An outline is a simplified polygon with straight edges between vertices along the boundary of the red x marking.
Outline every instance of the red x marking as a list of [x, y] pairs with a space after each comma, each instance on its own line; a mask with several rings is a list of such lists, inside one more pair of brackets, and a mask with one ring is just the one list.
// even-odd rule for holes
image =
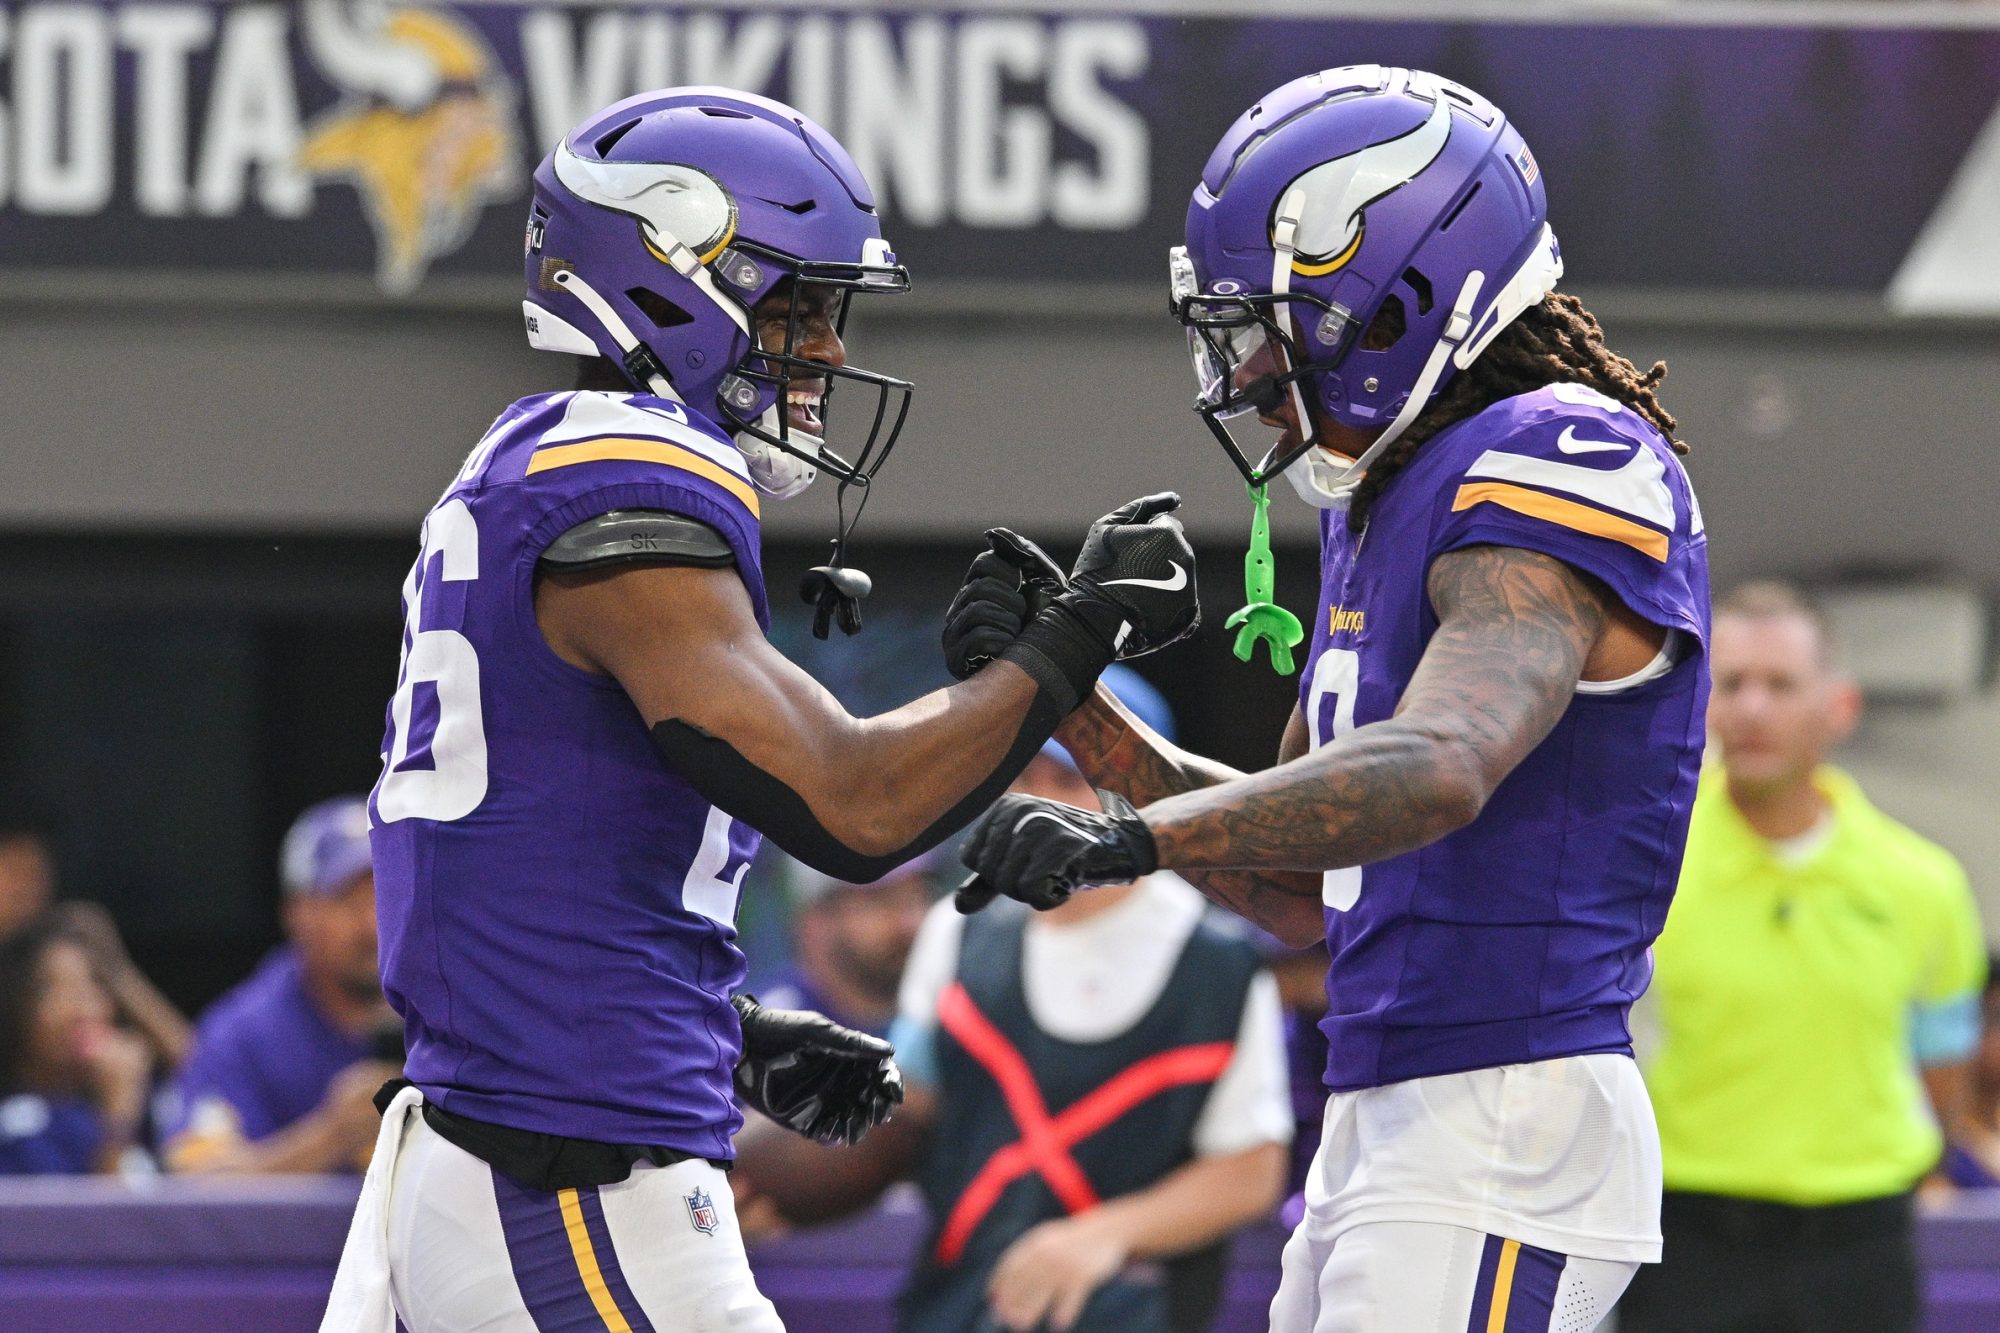
[[937, 1243], [936, 1258], [946, 1266], [957, 1262], [974, 1231], [1011, 1183], [1032, 1171], [1039, 1174], [1068, 1212], [1073, 1214], [1097, 1205], [1100, 1198], [1070, 1151], [1152, 1097], [1177, 1086], [1213, 1081], [1226, 1069], [1234, 1050], [1233, 1043], [1221, 1042], [1172, 1048], [1135, 1063], [1051, 1118], [1037, 1082], [1022, 1055], [976, 1006], [961, 984], [955, 982], [940, 996], [939, 1023], [966, 1048], [998, 1085], [1021, 1137], [998, 1150], [981, 1169], [954, 1204]]

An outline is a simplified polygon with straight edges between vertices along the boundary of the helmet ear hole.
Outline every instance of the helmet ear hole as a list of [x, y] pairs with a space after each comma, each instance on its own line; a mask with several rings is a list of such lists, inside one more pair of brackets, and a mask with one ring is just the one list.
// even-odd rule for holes
[[1373, 352], [1387, 351], [1394, 347], [1407, 330], [1407, 311], [1400, 297], [1390, 294], [1384, 301], [1365, 331], [1360, 344], [1362, 350]]
[[665, 329], [691, 323], [694, 317], [676, 304], [650, 289], [635, 287], [625, 293], [628, 299], [659, 328]]
[[1402, 276], [1404, 281], [1411, 289], [1417, 300], [1417, 314], [1421, 317], [1429, 314], [1434, 304], [1434, 289], [1426, 276], [1413, 266], [1405, 270]]

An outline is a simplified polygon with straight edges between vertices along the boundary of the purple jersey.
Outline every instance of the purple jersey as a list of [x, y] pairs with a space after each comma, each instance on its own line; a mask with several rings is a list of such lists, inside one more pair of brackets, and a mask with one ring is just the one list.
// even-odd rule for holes
[[95, 1105], [85, 1099], [65, 1097], [52, 1098], [24, 1092], [0, 1100], [0, 1176], [93, 1174], [104, 1139], [102, 1119]]
[[707, 523], [727, 539], [761, 625], [768, 622], [759, 557], [759, 503], [740, 453], [704, 421], [663, 400], [640, 394], [559, 393], [521, 399], [492, 426], [425, 522], [422, 553], [405, 584], [404, 660], [384, 742], [384, 771], [371, 799], [384, 989], [407, 1025], [407, 1075], [430, 1101], [474, 1119], [514, 1128], [726, 1159], [739, 1118], [731, 1089], [741, 1030], [727, 999], [744, 976], [734, 923], [738, 891], [759, 836], [708, 803], [657, 754], [644, 721], [616, 681], [568, 665], [541, 638], [532, 604], [537, 558], [560, 533], [613, 509], [667, 510]]
[[1300, 698], [1314, 746], [1392, 715], [1437, 625], [1425, 588], [1433, 559], [1481, 543], [1539, 551], [1596, 577], [1645, 620], [1667, 628], [1673, 657], [1620, 688], [1583, 685], [1554, 730], [1500, 785], [1474, 823], [1414, 853], [1325, 875], [1326, 930], [1330, 948], [1327, 1086], [1338, 1091], [1457, 1071], [1592, 1052], [1630, 1051], [1627, 1010], [1650, 981], [1649, 946], [1662, 927], [1678, 874], [1704, 739], [1709, 617], [1705, 536], [1692, 490], [1668, 443], [1640, 416], [1584, 386], [1558, 385], [1503, 401], [1433, 437], [1377, 502], [1362, 537], [1349, 533], [1344, 513], [1323, 516], [1321, 604]]
[[371, 1041], [335, 1029], [306, 992], [299, 956], [291, 946], [282, 946], [268, 954], [251, 976], [220, 998], [200, 1017], [190, 1058], [176, 1078], [161, 1127], [164, 1140], [204, 1139], [212, 1132], [230, 1131], [253, 1142], [294, 1124], [320, 1106], [334, 1078], [349, 1065], [370, 1057]]

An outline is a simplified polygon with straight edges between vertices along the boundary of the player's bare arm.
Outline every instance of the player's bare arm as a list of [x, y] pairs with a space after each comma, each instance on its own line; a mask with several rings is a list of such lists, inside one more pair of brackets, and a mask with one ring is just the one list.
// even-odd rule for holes
[[617, 679], [651, 728], [675, 720], [728, 744], [747, 762], [799, 796], [828, 833], [863, 856], [885, 856], [911, 843], [1001, 767], [1041, 693], [1035, 681], [1013, 662], [998, 662], [972, 679], [874, 718], [854, 718], [826, 690], [771, 646], [757, 623], [742, 583], [734, 570], [643, 566], [606, 575], [545, 575], [536, 594], [537, 617], [551, 646], [573, 664]]
[[[1057, 735], [1092, 784], [1117, 793], [1138, 805], [1227, 783], [1245, 776], [1237, 770], [1181, 748], [1154, 733], [1100, 688], [1058, 728]], [[1184, 877], [1214, 902], [1250, 920], [1262, 923], [1302, 916], [1296, 901], [1306, 903], [1316, 922], [1322, 882], [1316, 873], [1282, 870], [1237, 869], [1183, 870]], [[1277, 761], [1281, 766], [1308, 752], [1309, 738], [1302, 711], [1295, 707], [1282, 736]]]
[[[1319, 887], [1308, 873], [1371, 863], [1419, 848], [1473, 822], [1498, 784], [1556, 726], [1581, 679], [1622, 675], [1658, 649], [1662, 632], [1635, 617], [1593, 579], [1546, 555], [1511, 547], [1475, 546], [1440, 557], [1429, 570], [1427, 592], [1440, 622], [1394, 716], [1271, 769], [1163, 798], [1139, 812], [1123, 802], [1108, 802], [1105, 816], [1063, 815], [1027, 840], [1014, 836], [1016, 823], [1035, 812], [1006, 797], [975, 832], [966, 854], [988, 885], [960, 899], [973, 908], [994, 888], [1035, 901], [1060, 899], [1077, 886], [1159, 868], [1231, 874], [1194, 876], [1206, 894], [1290, 942], [1310, 943], [1323, 928]], [[1288, 747], [1302, 740], [1296, 727], [1288, 732]]]
[[1179, 498], [1165, 493], [1130, 502], [1092, 525], [1073, 573], [1065, 575], [1037, 548], [1011, 533], [996, 533], [995, 542], [1047, 569], [1059, 586], [1004, 638], [995, 661], [962, 683], [879, 717], [858, 720], [767, 643], [742, 581], [732, 569], [656, 564], [603, 571], [545, 572], [537, 591], [537, 617], [545, 640], [573, 665], [617, 679], [641, 714], [662, 754], [713, 805], [757, 824], [773, 840], [807, 864], [855, 882], [867, 882], [947, 837], [987, 805], [1026, 763], [1112, 659], [1172, 643], [1198, 623], [1192, 551], [1171, 512]]
[[[1516, 548], [1472, 547], [1434, 561], [1426, 586], [1440, 622], [1395, 716], [1264, 773], [1148, 806], [1145, 816], [1166, 865], [1326, 870], [1362, 864], [1416, 849], [1472, 822], [1501, 780], [1557, 723], [1607, 622], [1605, 598], [1586, 578], [1550, 557]], [[1312, 933], [1321, 925], [1314, 905]]]

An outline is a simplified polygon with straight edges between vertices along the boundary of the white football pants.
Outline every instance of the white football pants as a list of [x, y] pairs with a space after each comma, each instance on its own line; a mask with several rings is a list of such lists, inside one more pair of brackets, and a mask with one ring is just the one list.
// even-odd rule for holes
[[641, 1164], [623, 1183], [548, 1193], [521, 1188], [479, 1159], [443, 1140], [417, 1115], [411, 1116], [394, 1168], [387, 1209], [388, 1256], [394, 1309], [411, 1333], [606, 1333], [784, 1333], [775, 1308], [757, 1289], [748, 1265], [725, 1172], [700, 1159], [658, 1168]]
[[1281, 1285], [1271, 1309], [1270, 1333], [1589, 1333], [1607, 1316], [1639, 1265], [1567, 1256], [1462, 1227], [1436, 1223], [1380, 1222], [1356, 1225], [1325, 1244], [1309, 1240], [1303, 1223], [1284, 1248]]

